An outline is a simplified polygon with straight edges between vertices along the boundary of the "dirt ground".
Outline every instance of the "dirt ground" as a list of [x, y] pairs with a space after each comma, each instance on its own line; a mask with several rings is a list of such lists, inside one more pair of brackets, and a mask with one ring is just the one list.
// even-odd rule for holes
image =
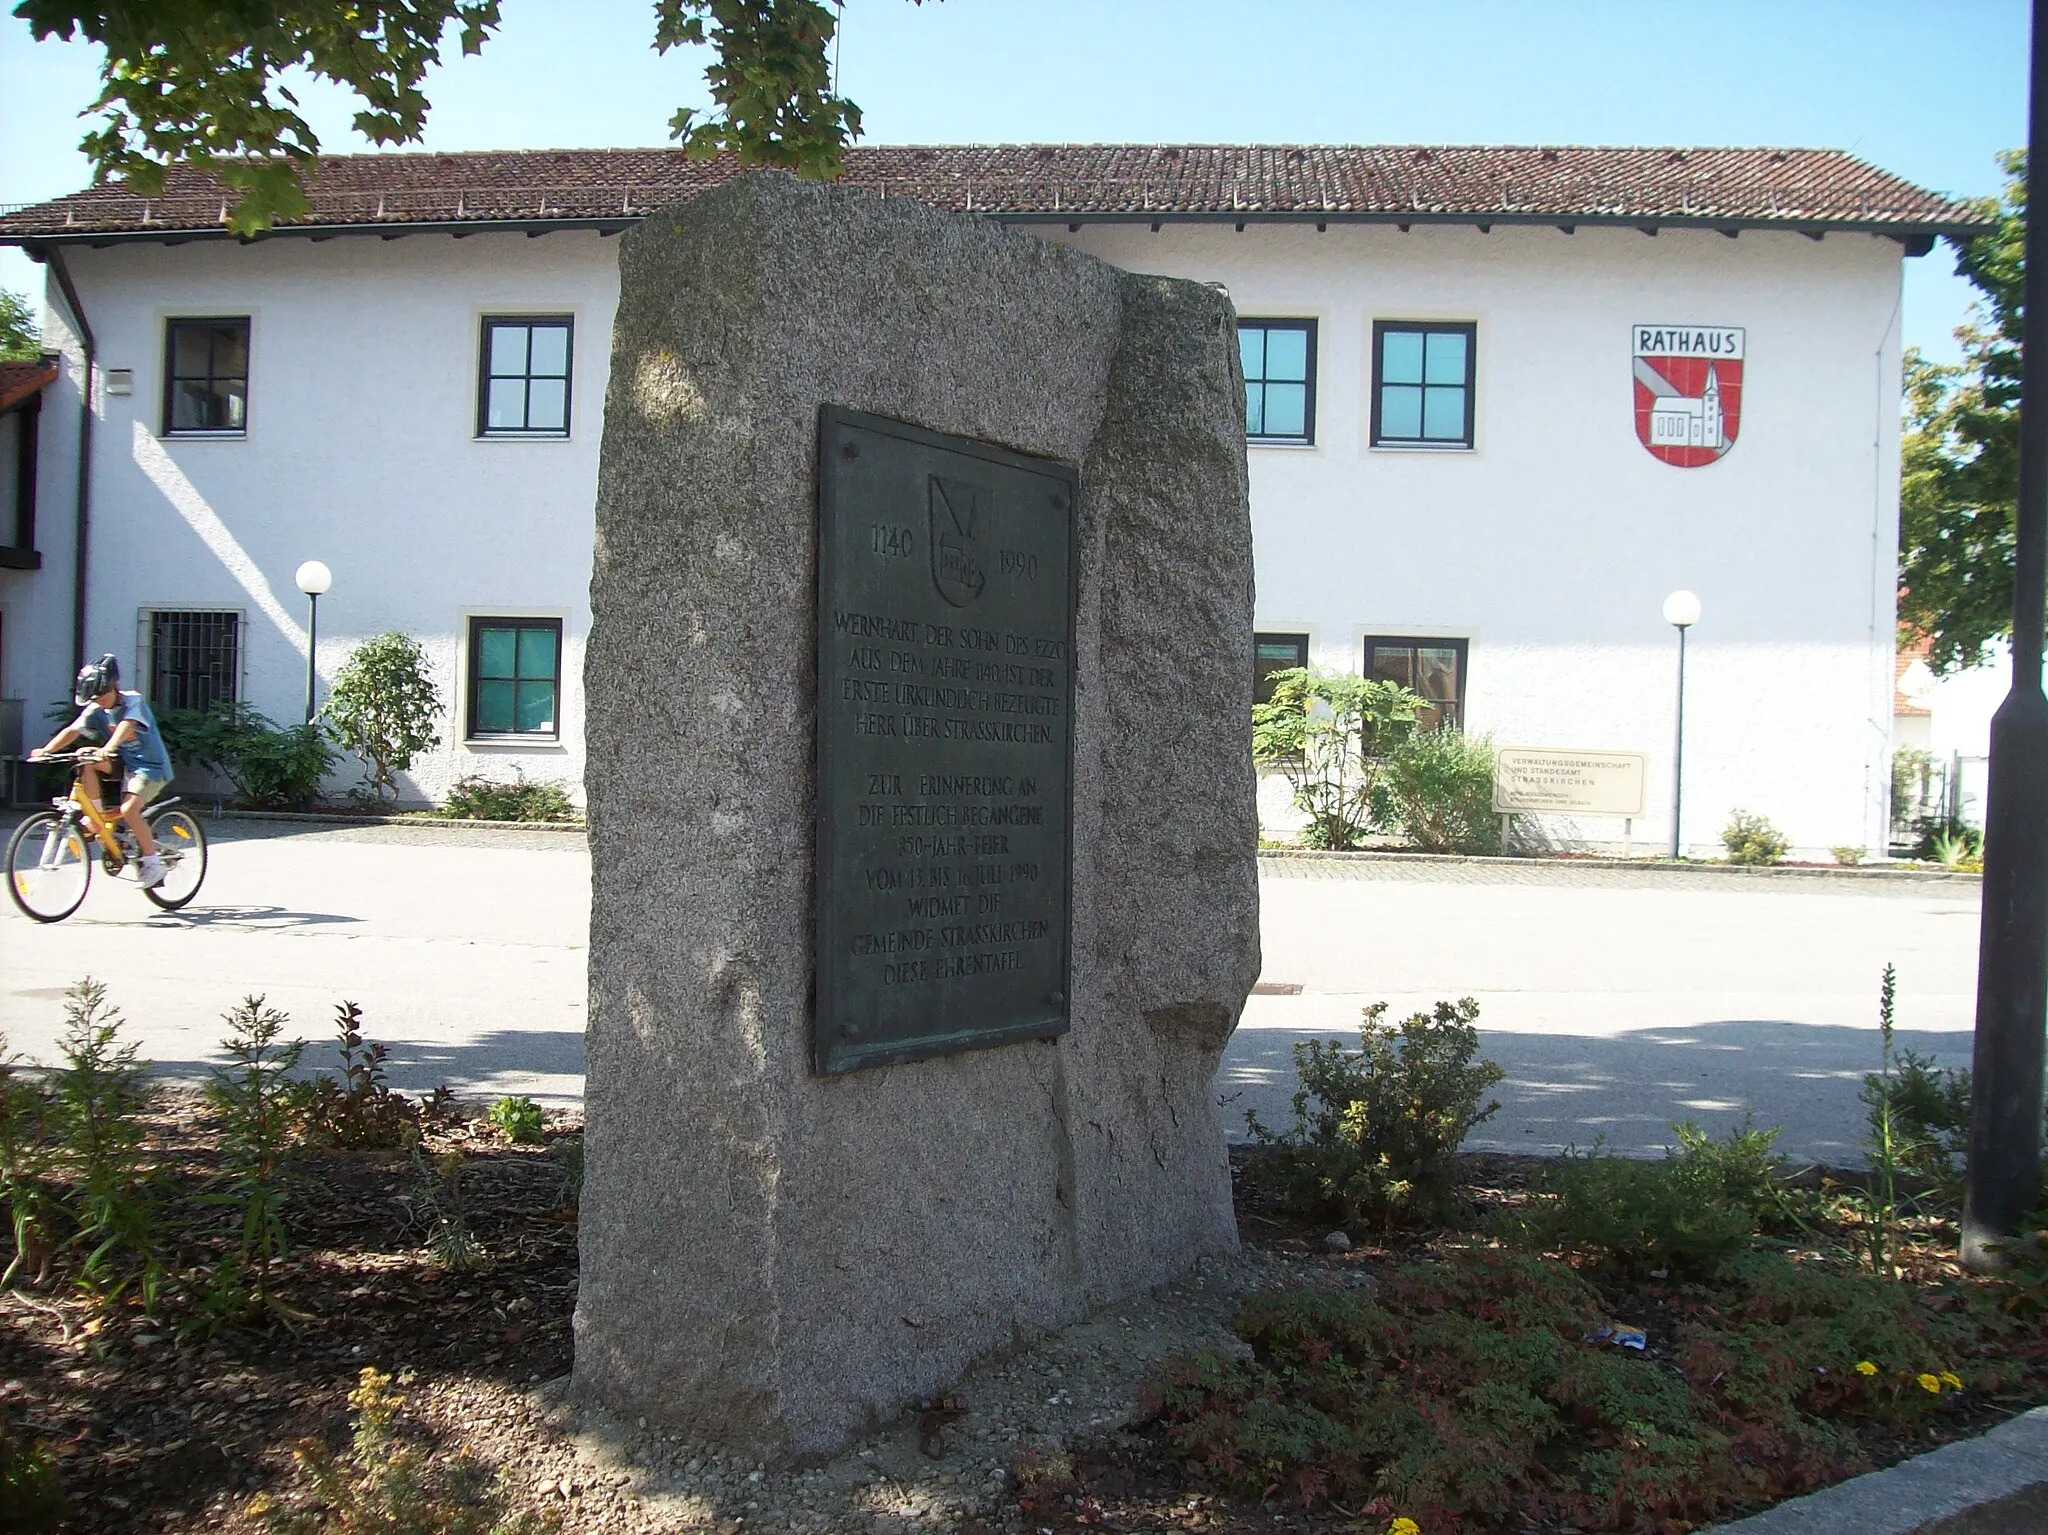
[[[292, 1448], [311, 1437], [338, 1448], [348, 1440], [348, 1395], [366, 1365], [395, 1375], [410, 1433], [439, 1450], [460, 1444], [498, 1470], [513, 1503], [565, 1532], [711, 1531], [719, 1535], [910, 1535], [1075, 1535], [1084, 1530], [1182, 1530], [1244, 1535], [1361, 1530], [1355, 1514], [1230, 1500], [1191, 1485], [1137, 1418], [1144, 1377], [1167, 1353], [1234, 1346], [1229, 1318], [1245, 1292], [1281, 1284], [1369, 1285], [1375, 1268], [1426, 1249], [1429, 1237], [1333, 1252], [1324, 1231], [1289, 1218], [1259, 1178], [1257, 1152], [1236, 1152], [1243, 1257], [1202, 1266], [1181, 1285], [1116, 1306], [1017, 1355], [985, 1361], [953, 1392], [822, 1466], [760, 1466], [565, 1402], [576, 1278], [576, 1228], [568, 1153], [581, 1139], [573, 1116], [550, 1115], [546, 1146], [513, 1146], [481, 1120], [454, 1118], [429, 1128], [426, 1157], [462, 1152], [461, 1205], [483, 1253], [475, 1272], [450, 1273], [428, 1254], [422, 1162], [409, 1153], [307, 1152], [295, 1164], [286, 1216], [293, 1243], [277, 1291], [289, 1313], [267, 1329], [182, 1338], [125, 1310], [101, 1325], [84, 1299], [60, 1284], [0, 1295], [0, 1411], [18, 1432], [54, 1448], [69, 1509], [61, 1529], [100, 1535], [255, 1531], [250, 1499], [302, 1479]], [[1965, 1435], [2034, 1402], [2018, 1398], [1967, 1404], [1919, 1435], [1870, 1440], [1865, 1451], [1879, 1465]], [[194, 1100], [167, 1097], [151, 1124], [155, 1149], [197, 1177], [212, 1153]], [[1540, 1158], [1470, 1157], [1466, 1182], [1483, 1208], [1521, 1199]], [[1655, 1328], [1657, 1298], [1643, 1295], [1632, 1318]]]

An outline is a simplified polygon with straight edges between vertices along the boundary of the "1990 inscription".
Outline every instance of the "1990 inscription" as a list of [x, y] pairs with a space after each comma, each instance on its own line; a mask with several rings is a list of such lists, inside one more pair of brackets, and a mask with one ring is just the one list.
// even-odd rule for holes
[[971, 442], [829, 408], [820, 423], [818, 982], [815, 1052], [820, 1070], [839, 1071], [1060, 1032], [1066, 1026], [1069, 789], [1072, 470]]

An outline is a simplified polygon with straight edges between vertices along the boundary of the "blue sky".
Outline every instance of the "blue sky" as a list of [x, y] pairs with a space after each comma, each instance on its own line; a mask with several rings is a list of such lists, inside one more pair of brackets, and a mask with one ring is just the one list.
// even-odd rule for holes
[[[868, 142], [1072, 141], [1770, 144], [1841, 147], [1935, 190], [1978, 196], [1998, 190], [1995, 154], [2024, 137], [2027, 8], [2023, 0], [1780, 0], [1678, 4], [1630, 0], [1236, 0], [848, 0], [840, 54], [842, 88], [864, 108]], [[428, 149], [658, 145], [676, 106], [704, 104], [700, 56], [651, 53], [652, 8], [642, 0], [505, 0], [503, 26], [478, 59], [456, 59], [429, 79]], [[96, 51], [80, 45], [34, 44], [22, 22], [0, 14], [0, 204], [38, 200], [85, 184], [76, 114], [94, 95]], [[1906, 265], [1906, 341], [1946, 357], [1971, 293], [1940, 252]], [[304, 95], [325, 148], [356, 148], [346, 97], [316, 90]], [[40, 290], [40, 270], [14, 251], [0, 252], [0, 287]]]

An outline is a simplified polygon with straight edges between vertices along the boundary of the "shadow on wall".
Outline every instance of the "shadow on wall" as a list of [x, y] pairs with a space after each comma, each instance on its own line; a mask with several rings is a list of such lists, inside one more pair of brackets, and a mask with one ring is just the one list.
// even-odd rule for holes
[[[1714, 1020], [1686, 1028], [1646, 1029], [1609, 1037], [1481, 1031], [1483, 1057], [1499, 1062], [1509, 1076], [1494, 1092], [1503, 1107], [1468, 1141], [1468, 1149], [1553, 1154], [1572, 1146], [1587, 1151], [1603, 1136], [1609, 1150], [1651, 1156], [1674, 1144], [1669, 1126], [1688, 1118], [1716, 1135], [1740, 1127], [1748, 1114], [1758, 1127], [1780, 1126], [1778, 1151], [1795, 1160], [1863, 1166], [1864, 1109], [1859, 1097], [1863, 1076], [1879, 1068], [1876, 1030], [1765, 1020]], [[1341, 1037], [1317, 1030], [1239, 1029], [1229, 1045], [1215, 1081], [1226, 1133], [1233, 1141], [1247, 1140], [1244, 1112], [1253, 1109], [1269, 1127], [1288, 1125], [1295, 1078], [1292, 1049], [1300, 1040]], [[1972, 1037], [1966, 1032], [1900, 1031], [1896, 1046], [1932, 1056], [1941, 1067], [1968, 1067]]]
[[[446, 1082], [463, 1098], [491, 1098], [511, 1094], [526, 1095], [550, 1107], [580, 1107], [584, 1068], [582, 1031], [493, 1031], [465, 1043], [408, 1040], [377, 1029], [369, 1037], [388, 1046], [387, 1083], [395, 1090], [421, 1095]], [[337, 1074], [334, 1037], [325, 1031], [293, 1032], [308, 1039], [301, 1075]], [[160, 1060], [149, 1063], [153, 1076], [182, 1084], [201, 1083], [218, 1060]]]

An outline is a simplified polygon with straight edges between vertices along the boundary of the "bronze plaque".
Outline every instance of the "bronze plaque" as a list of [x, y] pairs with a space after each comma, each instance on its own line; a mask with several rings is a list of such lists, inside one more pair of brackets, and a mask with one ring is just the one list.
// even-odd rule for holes
[[819, 423], [815, 1067], [828, 1074], [1057, 1034], [1067, 1030], [1071, 843], [1073, 536], [1078, 472], [1071, 466], [829, 405]]

